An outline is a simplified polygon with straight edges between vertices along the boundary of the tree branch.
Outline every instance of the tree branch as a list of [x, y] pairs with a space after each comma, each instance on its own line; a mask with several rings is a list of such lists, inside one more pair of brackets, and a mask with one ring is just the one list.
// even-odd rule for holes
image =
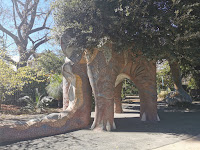
[[51, 28], [43, 26], [41, 27], [40, 27], [33, 29], [28, 32], [28, 36], [29, 35], [33, 33], [44, 29], [48, 29], [49, 30]]
[[15, 12], [15, 6], [13, 0], [12, 0], [13, 6], [13, 14], [15, 27], [17, 29], [16, 17]]
[[35, 45], [33, 47], [27, 54], [26, 52], [26, 57], [28, 58], [33, 54], [34, 54], [37, 48], [41, 45], [51, 39], [48, 38], [46, 36], [44, 40], [42, 40]]
[[23, 6], [25, 6], [21, 1], [17, 0], [16, 1]]
[[28, 26], [29, 31], [32, 29], [35, 21], [36, 16], [36, 12], [39, 1], [40, 0], [35, 0], [33, 6], [35, 7], [32, 8], [31, 19], [29, 23], [29, 28]]
[[35, 43], [44, 39], [47, 38], [48, 33], [46, 34], [41, 38], [33, 42]]
[[0, 24], [0, 30], [8, 35], [12, 38], [13, 38], [14, 42], [15, 40], [16, 45], [21, 45], [19, 40], [18, 37], [9, 31]]
[[18, 4], [17, 5], [18, 0], [12, 0], [13, 4], [14, 3], [17, 13], [21, 20], [23, 20], [23, 17], [19, 9]]
[[51, 28], [47, 27], [46, 28], [46, 23], [49, 16], [52, 10], [50, 10], [46, 13], [46, 17], [45, 18], [42, 26], [31, 30], [28, 32], [28, 36], [29, 35], [33, 33], [44, 29], [48, 29], [48, 30]]
[[41, 45], [46, 42], [50, 40], [50, 39], [46, 37], [44, 40], [42, 40], [36, 44], [35, 45], [32, 50], [35, 52], [36, 49]]
[[44, 21], [43, 26], [46, 26], [46, 22], [52, 10], [51, 8], [47, 13]]
[[34, 45], [35, 42], [34, 42], [30, 36], [28, 37], [29, 39], [32, 43]]

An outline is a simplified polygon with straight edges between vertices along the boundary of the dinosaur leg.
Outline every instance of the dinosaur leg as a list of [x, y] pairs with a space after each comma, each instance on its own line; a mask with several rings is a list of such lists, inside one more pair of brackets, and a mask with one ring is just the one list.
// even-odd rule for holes
[[115, 113], [122, 113], [123, 112], [122, 108], [121, 97], [122, 83], [122, 82], [115, 87], [114, 100], [114, 107]]
[[68, 93], [70, 85], [65, 78], [64, 76], [63, 78], [63, 111], [64, 111], [68, 108], [69, 104], [69, 98]]
[[103, 130], [110, 131], [116, 128], [115, 126], [114, 119], [114, 89], [115, 77], [112, 76], [112, 72], [110, 68], [109, 67], [105, 67], [99, 71], [98, 71], [94, 68], [98, 68], [95, 66], [88, 66], [88, 74], [94, 95], [95, 99], [95, 116], [94, 121], [92, 125], [91, 129], [99, 130]]
[[141, 121], [160, 121], [160, 120], [157, 114], [157, 100], [156, 81], [156, 67], [155, 63], [145, 61], [144, 59], [143, 62], [138, 63], [140, 64], [137, 64], [134, 70], [134, 76], [133, 80], [137, 87], [139, 91], [140, 101], [140, 113]]

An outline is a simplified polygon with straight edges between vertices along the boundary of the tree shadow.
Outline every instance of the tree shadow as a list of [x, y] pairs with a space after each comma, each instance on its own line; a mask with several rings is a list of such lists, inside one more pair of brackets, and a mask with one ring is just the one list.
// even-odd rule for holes
[[177, 134], [175, 135], [183, 134], [192, 135], [192, 136], [196, 135], [200, 133], [200, 112], [159, 112], [159, 116], [161, 120], [162, 121], [154, 123], [150, 122], [141, 122], [139, 117], [125, 118], [115, 118], [115, 122], [117, 127], [117, 130], [114, 132], [147, 132], [162, 133]]

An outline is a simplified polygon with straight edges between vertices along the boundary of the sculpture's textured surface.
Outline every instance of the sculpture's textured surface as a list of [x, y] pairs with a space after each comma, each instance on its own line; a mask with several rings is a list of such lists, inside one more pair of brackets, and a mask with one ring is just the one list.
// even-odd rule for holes
[[123, 112], [122, 108], [121, 97], [122, 83], [123, 82], [119, 83], [115, 88], [114, 99], [114, 112], [117, 113], [122, 113]]
[[43, 118], [36, 119], [9, 126], [0, 127], [0, 138], [1, 142], [13, 141], [33, 138], [58, 134], [77, 129], [80, 129], [88, 126], [90, 122], [91, 104], [92, 94], [91, 87], [93, 91], [95, 99], [95, 114], [94, 121], [91, 128], [97, 130], [105, 130], [109, 131], [116, 128], [114, 121], [114, 98], [118, 97], [115, 92], [115, 86], [117, 91], [117, 89], [120, 83], [126, 78], [128, 78], [134, 82], [139, 91], [140, 101], [140, 115], [142, 121], [159, 121], [157, 113], [157, 103], [156, 80], [156, 66], [154, 62], [150, 62], [141, 56], [137, 57], [132, 53], [128, 51], [119, 53], [115, 52], [112, 47], [112, 44], [106, 44], [99, 49], [87, 50], [84, 52], [74, 47], [67, 47], [67, 38], [64, 34], [61, 41], [61, 46], [67, 58], [63, 67], [63, 75], [66, 79], [65, 83], [66, 87], [65, 91], [68, 93], [64, 99], [69, 100], [69, 104], [64, 104], [65, 111], [61, 113], [51, 114]]
[[[137, 57], [129, 51], [119, 53], [115, 52], [112, 48], [112, 44], [106, 44], [99, 49], [87, 50], [83, 53], [79, 53], [79, 50], [69, 51], [64, 37], [62, 43], [62, 48], [64, 52], [69, 59], [69, 62], [66, 62], [64, 66], [64, 75], [65, 79], [70, 78], [67, 82], [72, 82], [72, 80], [69, 76], [73, 74], [75, 77], [77, 73], [73, 68], [77, 68], [75, 69], [79, 70], [83, 69], [75, 67], [77, 63], [82, 67], [80, 64], [84, 65], [87, 64], [87, 68], [86, 68], [90, 83], [94, 94], [95, 100], [95, 116], [94, 121], [91, 128], [98, 130], [107, 130], [109, 131], [116, 128], [114, 121], [114, 101], [116, 104], [116, 111], [122, 112], [121, 105], [119, 99], [121, 92], [115, 92], [121, 90], [121, 82], [126, 78], [128, 78], [134, 82], [137, 87], [139, 91], [141, 102], [141, 121], [159, 121], [157, 113], [157, 107], [156, 78], [156, 67], [154, 62], [148, 62], [145, 58], [141, 56]], [[68, 90], [68, 94], [73, 93]], [[71, 72], [66, 75], [65, 72]], [[73, 57], [76, 56], [76, 59]], [[85, 97], [82, 98], [85, 100]], [[73, 97], [72, 100], [68, 100], [73, 101]], [[73, 94], [76, 95], [76, 93]]]

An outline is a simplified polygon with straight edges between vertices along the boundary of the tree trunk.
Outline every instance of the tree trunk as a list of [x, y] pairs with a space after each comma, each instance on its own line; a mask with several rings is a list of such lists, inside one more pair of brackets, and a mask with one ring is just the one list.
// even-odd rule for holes
[[191, 103], [192, 101], [191, 97], [188, 94], [183, 88], [182, 86], [181, 77], [180, 67], [178, 63], [176, 62], [169, 62], [170, 67], [172, 75], [172, 76], [174, 83], [175, 92], [170, 93], [166, 98], [167, 103], [171, 105], [175, 105], [176, 103], [181, 102], [181, 103], [186, 102]]
[[29, 59], [32, 53], [27, 51], [26, 48], [19, 45], [18, 46], [19, 58], [19, 62], [17, 64], [17, 68], [18, 68], [22, 67], [27, 66], [28, 59]]

